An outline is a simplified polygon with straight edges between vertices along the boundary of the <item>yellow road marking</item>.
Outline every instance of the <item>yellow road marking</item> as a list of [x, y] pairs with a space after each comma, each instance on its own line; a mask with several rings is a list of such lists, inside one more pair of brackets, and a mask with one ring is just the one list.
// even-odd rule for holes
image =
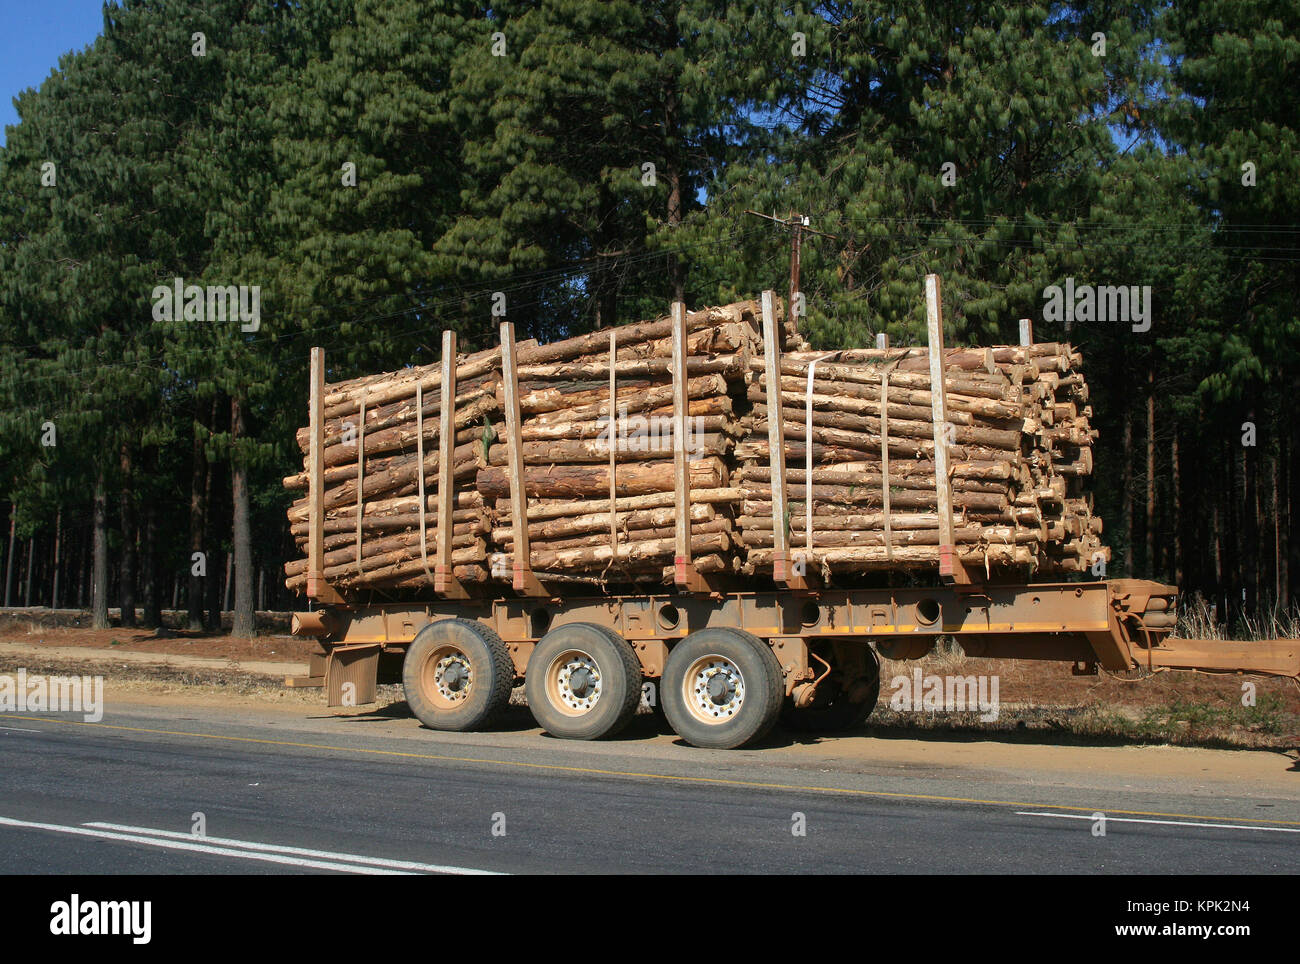
[[157, 735], [180, 736], [213, 740], [417, 759], [584, 774], [760, 789], [827, 793], [853, 796], [1015, 807], [1043, 807], [1051, 809], [1132, 816], [1161, 817], [1200, 820], [1237, 820], [1260, 824], [1300, 826], [1300, 821], [1202, 815], [1024, 802], [809, 785], [786, 784], [707, 777], [616, 770], [555, 764], [419, 753], [392, 750], [341, 746], [127, 726], [43, 717], [15, 716], [15, 719]]

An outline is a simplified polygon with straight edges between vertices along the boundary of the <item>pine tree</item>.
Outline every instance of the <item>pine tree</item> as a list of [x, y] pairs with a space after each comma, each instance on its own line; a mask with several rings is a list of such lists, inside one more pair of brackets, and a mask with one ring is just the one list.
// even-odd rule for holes
[[[1016, 317], [1039, 313], [1043, 289], [1080, 266], [1078, 225], [1086, 217], [1115, 149], [1110, 129], [1136, 75], [1144, 35], [1130, 18], [1099, 19], [1084, 5], [1013, 4], [897, 6], [885, 3], [817, 4], [818, 21], [807, 34], [807, 65], [778, 104], [792, 134], [772, 162], [733, 172], [707, 218], [736, 222], [745, 206], [782, 216], [799, 211], [833, 239], [810, 239], [804, 251], [802, 288], [808, 299], [808, 331], [816, 343], [828, 346], [865, 343], [882, 330], [904, 344], [924, 329], [923, 276], [934, 271], [944, 276], [945, 317], [957, 338], [1010, 337]], [[770, 245], [748, 254], [751, 265], [766, 264], [764, 287], [780, 287], [782, 248]], [[732, 255], [724, 249], [716, 258], [715, 272], [725, 277]], [[1106, 55], [1095, 55], [1097, 32], [1107, 35]]]
[[[1216, 499], [1229, 502], [1242, 524], [1219, 534], [1238, 558], [1223, 584], [1216, 586], [1222, 610], [1253, 610], [1265, 597], [1286, 596], [1276, 570], [1296, 571], [1298, 561], [1289, 494], [1272, 495], [1267, 518], [1261, 519], [1261, 480], [1276, 479], [1283, 468], [1294, 480], [1298, 467], [1289, 407], [1300, 388], [1300, 328], [1295, 312], [1300, 286], [1296, 270], [1296, 212], [1300, 207], [1300, 53], [1300, 12], [1291, 4], [1269, 2], [1229, 3], [1210, 1], [1169, 6], [1160, 21], [1171, 64], [1171, 88], [1157, 119], [1162, 133], [1178, 151], [1189, 193], [1213, 229], [1210, 239], [1223, 268], [1193, 319], [1187, 338], [1191, 370], [1199, 374], [1199, 393], [1224, 472], [1207, 487]], [[1273, 519], [1287, 518], [1288, 526], [1274, 535]], [[1255, 432], [1254, 444], [1243, 444], [1248, 424]], [[1267, 561], [1261, 551], [1265, 531], [1271, 547]]]
[[578, 0], [495, 4], [471, 43], [465, 44], [452, 72], [452, 116], [464, 135], [464, 166], [475, 186], [465, 199], [465, 213], [436, 245], [439, 269], [483, 291], [504, 285], [510, 316], [539, 338], [614, 321], [622, 302], [634, 311], [659, 313], [689, 286], [677, 228], [699, 203], [697, 195], [731, 151], [727, 141], [743, 143], [754, 125], [746, 112], [762, 82], [738, 54], [751, 18], [778, 6], [617, 1], [595, 5]]
[[[311, 343], [330, 347], [329, 362], [336, 378], [404, 361], [438, 344], [428, 335], [441, 306], [429, 303], [439, 288], [430, 250], [454, 222], [462, 192], [470, 187], [460, 163], [460, 135], [448, 112], [450, 70], [455, 56], [468, 37], [477, 6], [467, 3], [424, 4], [410, 0], [359, 0], [351, 17], [339, 17], [335, 29], [318, 35], [320, 50], [272, 93], [274, 166], [278, 177], [268, 201], [267, 215], [274, 237], [275, 290], [281, 296], [282, 324], [311, 335]], [[301, 372], [307, 353], [299, 347], [294, 370]]]

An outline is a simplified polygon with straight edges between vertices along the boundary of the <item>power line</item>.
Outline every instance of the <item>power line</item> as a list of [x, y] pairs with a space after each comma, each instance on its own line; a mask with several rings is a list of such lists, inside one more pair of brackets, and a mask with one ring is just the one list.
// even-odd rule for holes
[[[490, 296], [494, 292], [516, 293], [545, 290], [566, 280], [585, 277], [600, 263], [600, 258], [589, 258], [570, 266], [519, 273], [493, 282], [450, 282], [434, 287], [413, 290], [447, 291], [446, 296], [382, 314], [358, 315], [332, 323], [275, 333], [275, 341], [279, 344], [310, 338], [321, 344], [323, 334], [351, 325], [366, 325], [414, 315], [435, 314], [463, 307], [464, 302]], [[997, 247], [1020, 250], [1072, 250], [1103, 246], [1134, 251], [1169, 247], [1171, 242], [1097, 239], [1063, 241], [1044, 238], [1020, 239], [934, 233], [917, 230], [872, 235], [871, 241], [889, 240], [917, 246], [962, 245], [978, 248]], [[860, 217], [837, 215], [829, 219], [835, 224], [916, 225], [965, 225], [991, 227], [1055, 228], [1090, 231], [1115, 231], [1130, 230], [1202, 233], [1206, 227], [1198, 225], [1061, 221], [1028, 219], [923, 219], [900, 217]], [[736, 229], [720, 237], [653, 248], [617, 260], [626, 278], [632, 268], [670, 255], [734, 244], [762, 234], [762, 229]], [[166, 355], [131, 363], [104, 362], [89, 368], [75, 369], [44, 376], [30, 375], [20, 379], [23, 385], [71, 379], [93, 373], [168, 370]], [[1218, 244], [1212, 250], [1249, 253], [1253, 260], [1275, 263], [1300, 262], [1300, 248], [1276, 245]], [[1230, 230], [1300, 235], [1300, 226], [1237, 226]], [[381, 336], [388, 339], [405, 337], [425, 329], [423, 324], [409, 327], [385, 329]], [[336, 303], [335, 307], [372, 304], [401, 294], [395, 293], [357, 302]], [[14, 352], [45, 348], [44, 343], [25, 346], [4, 346]], [[524, 308], [542, 307], [540, 301], [522, 301]], [[1203, 247], [1200, 237], [1188, 239], [1188, 246]], [[172, 371], [175, 381], [183, 381], [183, 373]], [[835, 236], [815, 231], [821, 237], [836, 240]], [[55, 359], [32, 359], [37, 364]]]
[[[285, 343], [308, 338], [321, 345], [323, 333], [340, 329], [345, 325], [365, 325], [417, 314], [438, 314], [446, 309], [460, 307], [466, 298], [487, 297], [496, 292], [514, 293], [546, 289], [566, 279], [584, 277], [596, 262], [592, 259], [571, 267], [522, 274], [525, 284], [510, 284], [511, 278], [473, 288], [452, 284], [458, 292], [436, 301], [428, 301], [389, 313], [367, 316], [355, 316], [332, 324], [316, 325], [306, 329], [277, 332], [276, 343]], [[106, 362], [87, 368], [62, 371], [49, 375], [29, 375], [21, 379], [23, 385], [64, 381], [88, 374], [167, 369], [166, 355], [133, 363]], [[673, 254], [706, 248], [727, 246], [759, 233], [759, 229], [738, 229], [720, 238], [654, 249], [624, 258], [630, 264], [647, 262]], [[385, 338], [398, 338], [423, 331], [426, 326], [422, 325], [385, 329]], [[522, 307], [541, 307], [538, 301], [524, 301]], [[31, 349], [43, 348], [42, 343], [24, 347]], [[56, 359], [32, 359], [38, 364]], [[183, 375], [173, 370], [174, 378], [179, 381]], [[3, 346], [21, 352], [23, 347]]]

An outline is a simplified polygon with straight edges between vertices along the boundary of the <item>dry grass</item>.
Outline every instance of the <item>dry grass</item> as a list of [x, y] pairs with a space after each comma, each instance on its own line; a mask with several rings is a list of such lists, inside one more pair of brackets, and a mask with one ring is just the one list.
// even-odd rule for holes
[[[875, 732], [936, 731], [971, 734], [1018, 733], [1027, 737], [1071, 742], [1132, 743], [1300, 751], [1300, 688], [1291, 680], [1191, 673], [1115, 674], [1075, 677], [1060, 663], [966, 657], [954, 640], [942, 636], [931, 653], [917, 661], [881, 661], [881, 700], [868, 725]], [[924, 676], [977, 675], [998, 676], [1000, 709], [997, 721], [981, 721], [977, 712], [899, 711], [890, 708], [890, 680], [898, 676], [910, 677], [918, 667]], [[1251, 682], [1257, 690], [1254, 705], [1242, 704], [1242, 683]]]
[[1235, 624], [1229, 626], [1217, 620], [1213, 606], [1197, 592], [1180, 597], [1178, 607], [1178, 621], [1175, 635], [1189, 639], [1236, 640], [1254, 640], [1288, 638], [1293, 639], [1300, 638], [1300, 603], [1294, 603], [1287, 609], [1274, 602], [1262, 604], [1253, 615], [1242, 616]]

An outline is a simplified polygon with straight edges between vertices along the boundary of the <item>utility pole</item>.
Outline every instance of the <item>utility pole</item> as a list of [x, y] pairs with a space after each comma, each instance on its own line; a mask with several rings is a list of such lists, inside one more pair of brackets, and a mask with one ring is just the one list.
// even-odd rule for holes
[[808, 220], [807, 216], [795, 215], [790, 219], [791, 233], [791, 264], [788, 305], [789, 324], [792, 331], [796, 330], [797, 326], [796, 308], [798, 295], [800, 290], [801, 247], [802, 231], [807, 226]]
[[809, 216], [803, 214], [793, 213], [784, 219], [748, 209], [745, 213], [765, 219], [791, 229], [791, 247], [789, 293], [787, 304], [789, 324], [792, 331], [797, 325], [797, 305], [800, 292], [801, 256], [802, 238], [805, 232], [810, 233], [833, 240], [839, 240], [834, 236], [811, 228]]

